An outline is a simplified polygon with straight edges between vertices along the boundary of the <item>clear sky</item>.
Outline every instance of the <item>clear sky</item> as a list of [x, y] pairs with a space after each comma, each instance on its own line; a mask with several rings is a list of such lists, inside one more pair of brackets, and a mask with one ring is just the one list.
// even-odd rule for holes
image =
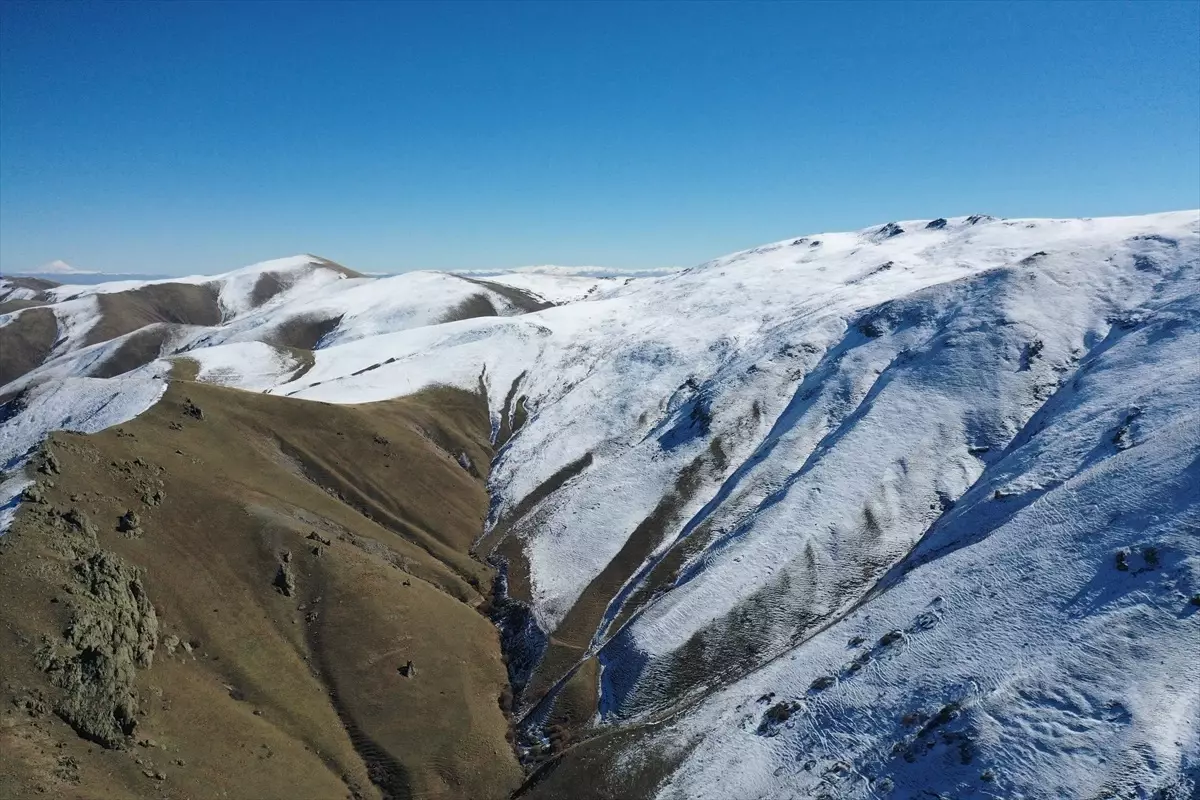
[[493, 268], [550, 263], [634, 268], [685, 265], [787, 236], [860, 227], [889, 220], [982, 213], [1004, 216], [1094, 216], [1200, 207], [1200, 2], [945, 4], [486, 2], [410, 3], [0, 2], [0, 271], [29, 270], [57, 258], [86, 269], [167, 273], [220, 271], [271, 257], [310, 251], [362, 270]]

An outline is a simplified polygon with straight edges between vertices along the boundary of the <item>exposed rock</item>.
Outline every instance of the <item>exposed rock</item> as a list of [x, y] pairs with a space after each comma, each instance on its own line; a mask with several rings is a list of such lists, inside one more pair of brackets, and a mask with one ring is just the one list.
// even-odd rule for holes
[[918, 737], [924, 737], [928, 735], [938, 728], [958, 718], [961, 714], [961, 704], [957, 702], [951, 702], [942, 707], [918, 732]]
[[1128, 556], [1128, 552], [1123, 549], [1115, 552], [1115, 568], [1119, 571], [1129, 571]]
[[183, 413], [190, 417], [199, 420], [204, 420], [204, 413], [201, 408], [192, 401], [191, 398], [184, 398]]
[[899, 630], [892, 630], [882, 636], [879, 641], [879, 646], [888, 646], [902, 639], [903, 637], [903, 632]]
[[137, 531], [140, 527], [140, 519], [136, 511], [132, 510], [128, 510], [119, 518], [117, 526], [118, 531], [126, 533], [131, 533]]
[[1020, 371], [1026, 371], [1030, 369], [1035, 361], [1039, 359], [1044, 346], [1043, 340], [1035, 338], [1025, 346], [1021, 356]]
[[405, 664], [398, 668], [399, 674], [404, 677], [409, 678], [415, 677], [416, 673], [416, 669], [413, 661], [409, 660]]
[[61, 473], [61, 466], [59, 461], [52, 451], [48, 450], [43, 450], [40, 463], [37, 469], [38, 472], [48, 475], [56, 475]]
[[794, 701], [781, 701], [770, 707], [767, 711], [758, 729], [760, 735], [773, 736], [779, 727], [785, 724], [796, 711], [800, 709], [800, 704]]
[[315, 541], [322, 545], [328, 546], [332, 543], [330, 539], [324, 537], [315, 531], [311, 531], [306, 538], [311, 541]]
[[1112, 443], [1120, 450], [1124, 450], [1132, 447], [1134, 443], [1131, 431], [1131, 427], [1136, 420], [1142, 415], [1141, 407], [1133, 406], [1125, 416], [1112, 438]]
[[25, 488], [22, 494], [22, 500], [29, 503], [42, 504], [47, 502], [45, 495], [41, 487], [35, 483]]
[[872, 658], [870, 650], [860, 653], [847, 667], [847, 672], [854, 673], [862, 669]]
[[94, 547], [97, 542], [97, 529], [84, 512], [76, 507], [72, 507], [61, 515], [63, 520], [76, 532], [81, 535]]
[[79, 761], [70, 755], [62, 755], [57, 758], [55, 767], [52, 774], [58, 779], [69, 783], [78, 784], [80, 780], [79, 775]]
[[138, 698], [134, 686], [136, 668], [150, 667], [157, 642], [158, 620], [143, 587], [141, 572], [111, 552], [97, 551], [74, 567], [74, 577], [81, 588], [75, 592], [72, 618], [64, 633], [65, 643], [60, 647], [49, 646], [39, 653], [39, 665], [49, 673], [52, 683], [64, 691], [54, 711], [84, 737], [108, 748], [121, 748], [137, 726]]
[[24, 711], [31, 717], [39, 717], [48, 713], [51, 709], [46, 697], [40, 689], [22, 690], [12, 698], [12, 702], [15, 707]]
[[877, 338], [887, 333], [889, 329], [885, 320], [877, 318], [870, 318], [859, 323], [858, 330], [865, 336], [869, 338]]
[[290, 558], [290, 553], [288, 553], [288, 559], [280, 562], [277, 568], [276, 574], [273, 581], [273, 586], [280, 592], [286, 596], [290, 597], [294, 595], [296, 588], [295, 578], [292, 572], [289, 564]]
[[821, 676], [813, 680], [809, 688], [813, 692], [819, 692], [834, 685], [835, 679], [830, 676]]
[[939, 218], [929, 222], [926, 226], [927, 229], [943, 229], [947, 226], [948, 222], [945, 218]]

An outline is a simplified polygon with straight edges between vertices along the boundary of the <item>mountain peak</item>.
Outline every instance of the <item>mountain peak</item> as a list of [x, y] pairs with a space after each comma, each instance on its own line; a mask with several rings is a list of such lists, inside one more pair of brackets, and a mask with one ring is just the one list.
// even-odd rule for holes
[[95, 270], [82, 270], [75, 267], [65, 261], [60, 259], [56, 259], [37, 268], [34, 272], [38, 274], [66, 275], [83, 274], [99, 274]]

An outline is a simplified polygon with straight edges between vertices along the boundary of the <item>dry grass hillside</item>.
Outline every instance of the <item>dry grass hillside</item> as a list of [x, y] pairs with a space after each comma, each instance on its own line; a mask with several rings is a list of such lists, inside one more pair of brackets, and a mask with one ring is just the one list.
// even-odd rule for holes
[[0, 386], [7, 384], [38, 366], [47, 358], [54, 346], [59, 331], [54, 313], [49, 308], [29, 308], [0, 330]]
[[0, 797], [175, 798], [507, 798], [522, 782], [504, 710], [508, 686], [496, 629], [482, 612], [492, 573], [467, 553], [488, 508], [484, 482], [492, 453], [485, 404], [479, 396], [446, 388], [368, 406], [330, 406], [178, 380], [156, 406], [131, 423], [93, 435], [55, 433], [34, 461], [38, 474], [12, 528], [0, 541], [0, 581], [6, 588], [0, 619], [0, 753]]

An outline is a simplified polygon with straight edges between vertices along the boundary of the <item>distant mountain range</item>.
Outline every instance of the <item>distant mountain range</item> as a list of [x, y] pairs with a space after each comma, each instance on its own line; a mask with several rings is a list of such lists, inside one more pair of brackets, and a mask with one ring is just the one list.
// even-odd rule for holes
[[[0, 278], [6, 277], [33, 278], [62, 284], [81, 285], [93, 285], [102, 283], [138, 280], [162, 280], [178, 277], [166, 274], [132, 273], [119, 273], [79, 270], [61, 261], [54, 261], [34, 271], [2, 273]], [[524, 267], [510, 270], [455, 270], [451, 274], [484, 277], [488, 276], [529, 274], [605, 278], [630, 277], [648, 277], [666, 275], [680, 268], [665, 268], [636, 270], [590, 266], [572, 267], [545, 265]], [[389, 277], [398, 273], [364, 272], [363, 275], [370, 277]]]
[[115, 273], [89, 272], [78, 271], [69, 273], [57, 272], [36, 272], [6, 273], [0, 277], [11, 277], [34, 278], [61, 284], [84, 285], [93, 285], [106, 282], [140, 280], [157, 280], [172, 277], [165, 274]]

